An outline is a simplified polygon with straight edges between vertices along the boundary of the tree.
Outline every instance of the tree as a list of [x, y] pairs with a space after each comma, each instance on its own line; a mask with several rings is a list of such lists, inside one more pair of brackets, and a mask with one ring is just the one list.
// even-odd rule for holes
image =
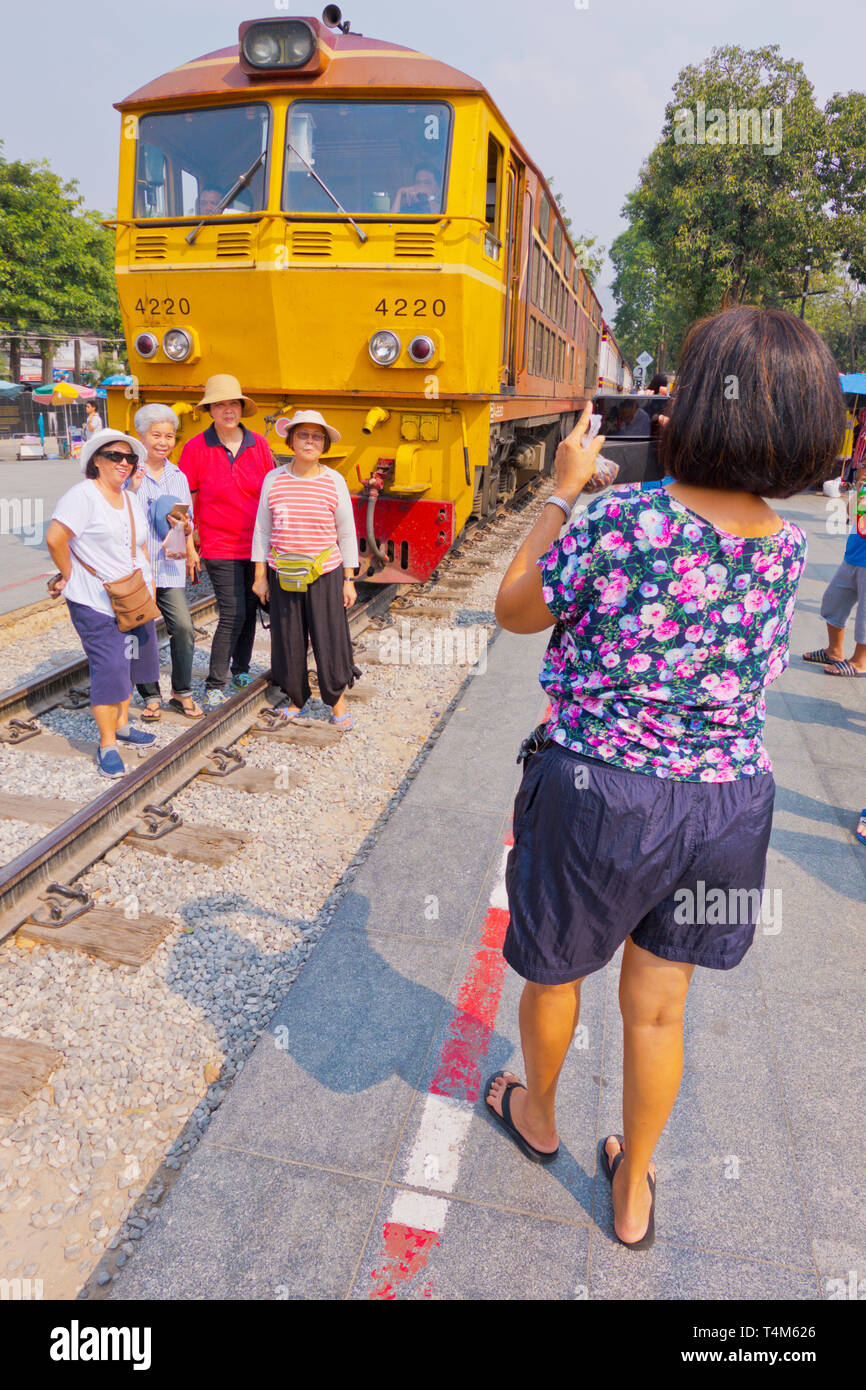
[[113, 272], [113, 235], [99, 225], [99, 213], [85, 210], [74, 180], [63, 185], [45, 161], [6, 162], [0, 145], [0, 330], [10, 336], [12, 363], [17, 363], [22, 339], [37, 341], [43, 361], [43, 380], [49, 379], [54, 335], [89, 331], [120, 337], [122, 330]]
[[866, 285], [854, 281], [841, 263], [832, 272], [819, 278], [813, 288], [826, 291], [807, 300], [805, 317], [824, 338], [843, 372], [866, 370]]
[[830, 205], [838, 251], [851, 276], [861, 284], [866, 284], [866, 93], [851, 92], [846, 95], [836, 93], [825, 105], [826, 139], [819, 163], [819, 171]]
[[666, 371], [674, 359], [691, 318], [672, 287], [667, 283], [657, 267], [651, 243], [641, 235], [639, 226], [634, 224], [618, 237], [611, 246], [610, 256], [615, 273], [611, 289], [618, 304], [614, 322], [615, 334], [627, 360], [634, 362], [644, 349], [652, 352], [655, 370]]

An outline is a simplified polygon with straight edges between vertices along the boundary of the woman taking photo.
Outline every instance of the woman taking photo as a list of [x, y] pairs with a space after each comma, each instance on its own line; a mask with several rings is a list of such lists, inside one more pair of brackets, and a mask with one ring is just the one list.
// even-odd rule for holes
[[[593, 471], [603, 439], [581, 448], [590, 410], [556, 452], [556, 490], [502, 580], [495, 613], [503, 628], [522, 634], [555, 626], [539, 678], [551, 700], [547, 725], [526, 743], [523, 777], [514, 808], [514, 845], [507, 868], [510, 921], [503, 950], [506, 960], [526, 981], [519, 1012], [527, 1085], [508, 1072], [489, 1079], [485, 1100], [498, 1121], [533, 1162], [552, 1163], [558, 1148], [554, 1103], [558, 1075], [578, 1021], [581, 980], [604, 966], [624, 942], [619, 996], [624, 1028], [623, 1133], [602, 1140], [598, 1164], [612, 1183], [615, 1233], [627, 1247], [643, 1250], [654, 1242], [655, 1174], [652, 1153], [672, 1109], [681, 1081], [683, 1008], [694, 967], [730, 970], [743, 958], [754, 937], [772, 821], [774, 781], [762, 739], [766, 688], [787, 666], [790, 625], [806, 553], [805, 535], [761, 499], [790, 497], [829, 474], [843, 434], [844, 409], [835, 362], [819, 335], [788, 312], [741, 307], [694, 325], [684, 346], [672, 414], [662, 440], [663, 462], [674, 483], [648, 493], [635, 484], [616, 488], [590, 505], [560, 536], [560, 528]], [[723, 911], [700, 910], [715, 889]], [[723, 388], [734, 378], [739, 386], [735, 400]]]
[[86, 478], [59, 498], [45, 540], [60, 577], [48, 586], [53, 598], [64, 594], [72, 621], [90, 663], [90, 704], [101, 737], [95, 760], [101, 775], [121, 778], [126, 772], [117, 749], [117, 740], [138, 745], [153, 744], [155, 735], [128, 726], [128, 710], [133, 681], [159, 681], [159, 655], [154, 621], [125, 632], [119, 630], [105, 584], [122, 579], [138, 568], [153, 596], [154, 583], [146, 548], [147, 522], [138, 500], [123, 487], [138, 462], [143, 462], [147, 451], [138, 441], [116, 430], [105, 429], [92, 436], [82, 447], [81, 466]]
[[[349, 492], [343, 476], [318, 461], [341, 436], [315, 411], [304, 411], [275, 425], [295, 454], [293, 461], [270, 472], [263, 484], [252, 544], [252, 559], [255, 564], [254, 591], [263, 604], [270, 602], [272, 680], [289, 695], [289, 703], [279, 708], [285, 718], [298, 718], [311, 693], [307, 672], [307, 649], [311, 640], [315, 658], [321, 698], [332, 710], [332, 721], [345, 732], [353, 727], [344, 692], [361, 674], [354, 662], [346, 612], [355, 601], [354, 570], [358, 563], [357, 537]], [[305, 589], [286, 590], [280, 582], [280, 565], [289, 557]], [[282, 564], [284, 579], [289, 570]]]
[[[169, 406], [154, 403], [141, 407], [134, 416], [135, 429], [147, 452], [146, 458], [126, 486], [135, 492], [147, 515], [147, 549], [156, 584], [156, 602], [165, 620], [170, 637], [172, 693], [167, 707], [191, 719], [203, 717], [203, 711], [193, 698], [191, 686], [195, 636], [185, 590], [186, 578], [194, 578], [199, 558], [193, 542], [192, 499], [185, 474], [168, 459], [175, 445], [179, 420]], [[168, 514], [175, 503], [185, 504], [189, 510], [183, 524], [186, 541], [186, 559], [174, 559], [166, 556], [163, 545], [169, 529]], [[143, 720], [159, 720], [162, 705], [159, 678], [152, 682], [138, 682], [137, 689], [144, 702]]]

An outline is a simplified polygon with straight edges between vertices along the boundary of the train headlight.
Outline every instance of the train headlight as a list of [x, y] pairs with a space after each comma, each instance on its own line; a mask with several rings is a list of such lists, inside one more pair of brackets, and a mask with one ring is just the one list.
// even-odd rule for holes
[[428, 363], [435, 353], [435, 345], [432, 339], [426, 335], [418, 335], [409, 342], [408, 349], [408, 354], [414, 362], [420, 365]]
[[153, 334], [149, 332], [142, 332], [136, 336], [134, 343], [134, 347], [137, 354], [144, 359], [149, 359], [153, 357], [158, 349], [159, 343], [157, 337]]
[[401, 342], [397, 335], [389, 330], [380, 330], [371, 337], [369, 344], [369, 352], [374, 364], [385, 366], [390, 366], [396, 361], [401, 349]]
[[178, 362], [184, 361], [192, 353], [193, 343], [191, 337], [184, 330], [175, 328], [166, 332], [163, 338], [163, 351], [170, 360]]
[[316, 52], [317, 44], [316, 35], [308, 23], [299, 19], [253, 23], [241, 35], [241, 57], [252, 69], [263, 70], [306, 67]]

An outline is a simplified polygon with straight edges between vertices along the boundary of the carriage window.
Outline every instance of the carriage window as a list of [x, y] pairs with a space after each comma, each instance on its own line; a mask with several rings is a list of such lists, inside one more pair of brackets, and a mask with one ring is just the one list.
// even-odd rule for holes
[[542, 238], [546, 245], [549, 236], [551, 207], [550, 202], [546, 194], [542, 194], [539, 207], [539, 230]]
[[443, 103], [397, 103], [316, 101], [294, 103], [290, 109], [284, 182], [283, 207], [295, 213], [338, 214], [334, 199], [351, 215], [382, 213], [414, 215], [438, 215], [445, 207], [447, 164], [451, 127], [451, 108]]
[[259, 103], [236, 106], [150, 115], [139, 120], [134, 213], [135, 218], [191, 217], [216, 213], [223, 198], [241, 182], [225, 213], [242, 213], [260, 210], [266, 206], [267, 188], [266, 172], [271, 108]]
[[553, 247], [554, 257], [558, 264], [559, 262], [562, 250], [563, 236], [563, 229], [561, 223], [557, 220], [554, 226]]

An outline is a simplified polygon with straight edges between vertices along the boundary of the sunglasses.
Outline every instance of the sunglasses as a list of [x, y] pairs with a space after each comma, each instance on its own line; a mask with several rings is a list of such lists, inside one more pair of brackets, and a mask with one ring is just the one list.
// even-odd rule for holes
[[129, 453], [113, 450], [103, 450], [98, 453], [97, 457], [103, 458], [114, 463], [124, 462], [132, 466], [135, 462], [135, 456]]

